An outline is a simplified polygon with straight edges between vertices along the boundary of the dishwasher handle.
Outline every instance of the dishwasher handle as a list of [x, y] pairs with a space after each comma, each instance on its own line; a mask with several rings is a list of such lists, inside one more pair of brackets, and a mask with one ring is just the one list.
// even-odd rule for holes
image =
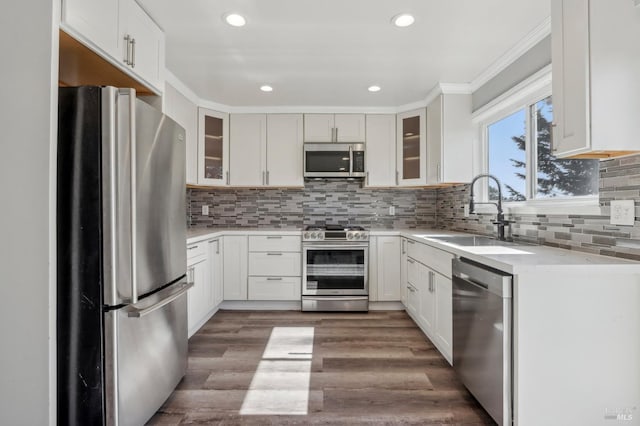
[[497, 270], [488, 266], [463, 258], [454, 258], [452, 261], [452, 275], [454, 280], [460, 280], [481, 288], [503, 298], [512, 298], [513, 277], [511, 274]]

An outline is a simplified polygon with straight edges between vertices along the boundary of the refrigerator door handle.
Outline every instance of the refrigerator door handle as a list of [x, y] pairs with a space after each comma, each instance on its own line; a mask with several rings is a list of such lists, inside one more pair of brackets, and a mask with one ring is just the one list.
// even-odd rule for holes
[[130, 199], [130, 216], [131, 238], [131, 251], [132, 255], [131, 260], [131, 303], [138, 303], [137, 268], [137, 202], [136, 198], [137, 194], [136, 142], [136, 103], [135, 105], [136, 97], [129, 91], [123, 92], [129, 96], [129, 117], [130, 121], [129, 126], [130, 165], [131, 180]]
[[128, 317], [140, 318], [145, 316], [161, 308], [177, 299], [183, 295], [191, 288], [194, 286], [194, 282], [186, 282], [188, 283], [181, 284], [176, 291], [172, 292], [170, 295], [151, 305], [146, 307], [138, 307], [135, 305], [130, 305], [128, 313]]

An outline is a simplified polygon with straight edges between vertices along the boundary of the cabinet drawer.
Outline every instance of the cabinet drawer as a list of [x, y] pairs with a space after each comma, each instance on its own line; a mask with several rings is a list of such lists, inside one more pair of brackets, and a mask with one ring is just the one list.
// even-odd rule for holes
[[206, 257], [208, 244], [207, 242], [199, 242], [201, 243], [192, 244], [187, 246], [187, 261], [188, 265], [193, 265], [191, 264], [197, 263], [200, 257]]
[[256, 276], [301, 276], [301, 254], [289, 252], [275, 252], [253, 253], [249, 253], [249, 275]]
[[249, 251], [252, 252], [301, 252], [301, 236], [295, 236], [267, 235], [269, 236], [249, 236]]
[[426, 278], [421, 278], [421, 274], [427, 274], [426, 268], [422, 265], [416, 261], [412, 259], [407, 259], [407, 282], [414, 286], [414, 287], [418, 287], [421, 280], [428, 279]]
[[298, 277], [249, 277], [248, 284], [248, 300], [300, 300], [301, 296], [301, 279]]
[[407, 250], [408, 256], [416, 260], [447, 277], [451, 278], [451, 262], [454, 257], [454, 255], [448, 252], [432, 247], [428, 245], [409, 240], [407, 246]]

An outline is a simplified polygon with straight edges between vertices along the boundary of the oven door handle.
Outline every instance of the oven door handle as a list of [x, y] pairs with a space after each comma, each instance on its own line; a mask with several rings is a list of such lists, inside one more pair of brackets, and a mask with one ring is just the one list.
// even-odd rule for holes
[[364, 295], [366, 296], [304, 296], [305, 299], [318, 300], [342, 300], [340, 301], [349, 300], [368, 300], [370, 296]]
[[315, 250], [336, 249], [347, 250], [358, 249], [362, 248], [363, 249], [369, 249], [369, 243], [361, 244], [363, 243], [353, 243], [335, 244], [313, 243], [311, 244], [303, 244], [303, 248], [307, 250]]

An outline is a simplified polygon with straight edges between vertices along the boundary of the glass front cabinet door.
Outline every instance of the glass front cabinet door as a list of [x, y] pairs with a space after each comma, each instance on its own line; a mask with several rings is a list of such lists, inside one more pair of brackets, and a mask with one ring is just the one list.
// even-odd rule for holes
[[400, 186], [409, 186], [426, 185], [426, 108], [397, 114], [397, 146], [398, 152], [396, 157], [398, 162], [397, 169], [396, 183]]
[[229, 171], [228, 166], [229, 162], [228, 123], [228, 114], [202, 108], [199, 108], [198, 136], [198, 185], [214, 186], [229, 185]]

